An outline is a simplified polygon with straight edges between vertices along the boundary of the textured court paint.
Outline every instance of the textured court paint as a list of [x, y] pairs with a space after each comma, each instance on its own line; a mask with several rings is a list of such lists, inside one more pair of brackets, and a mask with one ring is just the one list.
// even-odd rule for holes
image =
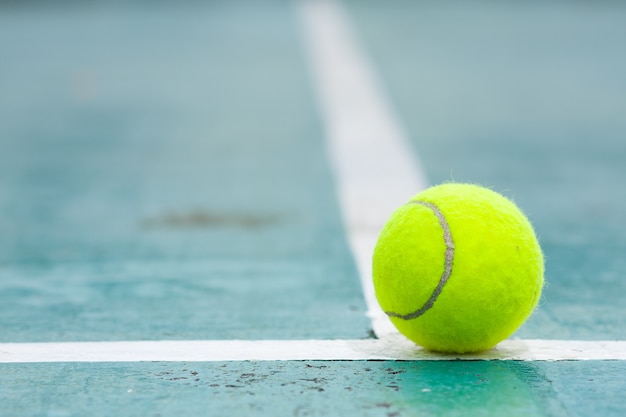
[[105, 416], [118, 414], [123, 409], [125, 416], [224, 416], [248, 416], [252, 415], [291, 416], [353, 415], [364, 416], [516, 416], [585, 417], [591, 415], [619, 417], [626, 411], [626, 400], [620, 387], [610, 383], [612, 376], [626, 372], [626, 362], [567, 362], [563, 363], [481, 362], [325, 362], [304, 361], [300, 362], [157, 363], [43, 364], [0, 364], [0, 401], [3, 415]]
[[322, 134], [303, 58], [292, 8], [279, 2], [262, 5], [189, 2], [179, 6], [101, 5], [97, 7], [67, 5], [65, 9], [0, 6], [0, 277], [0, 342], [108, 340], [349, 338], [367, 337], [369, 327], [358, 279], [346, 242], [327, 164]]
[[452, 180], [475, 182], [500, 190], [520, 204], [533, 223], [546, 256], [546, 287], [538, 309], [516, 335], [525, 338], [596, 339], [623, 339], [626, 332], [626, 279], [626, 223], [622, 220], [626, 209], [626, 82], [626, 55], [623, 46], [626, 35], [626, 4], [606, 1], [603, 5], [559, 2], [456, 3], [399, 1], [392, 8], [374, 1], [346, 1], [351, 18], [398, 111], [433, 183]]

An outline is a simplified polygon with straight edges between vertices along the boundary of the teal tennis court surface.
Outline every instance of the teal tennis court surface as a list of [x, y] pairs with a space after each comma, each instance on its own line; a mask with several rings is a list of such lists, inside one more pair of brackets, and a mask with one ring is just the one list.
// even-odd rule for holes
[[[626, 414], [626, 227], [623, 220], [626, 209], [626, 5], [619, 2], [396, 2], [305, 1], [229, 2], [0, 2], [0, 416], [9, 416], [473, 416], [622, 416]], [[448, 181], [481, 183], [514, 199], [533, 222], [546, 256], [546, 286], [538, 309], [516, 334], [492, 351], [463, 357], [428, 353], [399, 337], [375, 303], [370, 280], [371, 248], [389, 212], [426, 186]]]

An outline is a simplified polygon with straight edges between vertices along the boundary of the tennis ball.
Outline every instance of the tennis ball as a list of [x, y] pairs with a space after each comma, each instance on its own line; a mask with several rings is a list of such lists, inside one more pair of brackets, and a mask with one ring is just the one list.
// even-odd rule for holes
[[373, 281], [378, 302], [399, 331], [411, 340], [429, 350], [452, 353], [471, 353], [489, 349], [512, 334], [529, 316], [539, 300], [543, 284], [544, 265], [542, 252], [530, 222], [512, 201], [493, 191], [477, 185], [450, 183], [430, 188], [418, 194], [393, 213], [381, 232], [373, 254]]

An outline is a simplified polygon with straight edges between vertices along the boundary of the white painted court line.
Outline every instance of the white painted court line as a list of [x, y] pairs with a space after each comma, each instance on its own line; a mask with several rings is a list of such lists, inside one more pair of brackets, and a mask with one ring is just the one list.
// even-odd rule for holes
[[371, 276], [371, 257], [378, 233], [393, 210], [406, 202], [412, 196], [426, 187], [427, 181], [414, 152], [410, 147], [405, 133], [385, 95], [368, 60], [360, 49], [340, 8], [336, 1], [324, 0], [320, 1], [301, 1], [299, 9], [311, 68], [326, 130], [329, 154], [333, 166], [347, 234], [361, 277], [369, 315], [373, 323], [373, 328], [378, 337], [397, 333], [376, 302]]
[[510, 360], [533, 361], [594, 360], [626, 360], [626, 342], [606, 341], [512, 340], [504, 341], [495, 349], [484, 353], [468, 355], [445, 355], [428, 352], [403, 339], [391, 337], [384, 340], [286, 340], [178, 341], [75, 342], [63, 343], [10, 343], [0, 344], [0, 363], [100, 362], [140, 362], [163, 361], [190, 362], [316, 360], [464, 360]]

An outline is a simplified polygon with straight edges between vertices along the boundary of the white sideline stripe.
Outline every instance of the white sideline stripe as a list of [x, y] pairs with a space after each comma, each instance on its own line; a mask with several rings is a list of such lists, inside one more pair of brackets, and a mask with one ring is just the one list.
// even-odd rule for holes
[[566, 360], [626, 360], [626, 341], [573, 341], [551, 340], [507, 340], [498, 345], [495, 349], [478, 354], [462, 355], [450, 355], [428, 352], [402, 339], [392, 336], [384, 340], [377, 339], [359, 340], [263, 340], [167, 341], [76, 342], [56, 343], [0, 343], [0, 363], [98, 362], [140, 362], [163, 361], [190, 362], [245, 361], [329, 360], [404, 360], [408, 361], [471, 360], [561, 361]]
[[376, 301], [371, 276], [371, 257], [378, 234], [394, 209], [402, 205], [412, 196], [426, 187], [427, 182], [414, 151], [409, 147], [407, 138], [376, 77], [375, 73], [355, 39], [347, 21], [337, 2], [331, 0], [311, 1], [304, 0], [298, 3], [310, 65], [326, 130], [328, 151], [337, 183], [338, 192], [349, 242], [360, 274], [369, 316], [372, 320], [374, 332], [381, 338], [397, 332]]

